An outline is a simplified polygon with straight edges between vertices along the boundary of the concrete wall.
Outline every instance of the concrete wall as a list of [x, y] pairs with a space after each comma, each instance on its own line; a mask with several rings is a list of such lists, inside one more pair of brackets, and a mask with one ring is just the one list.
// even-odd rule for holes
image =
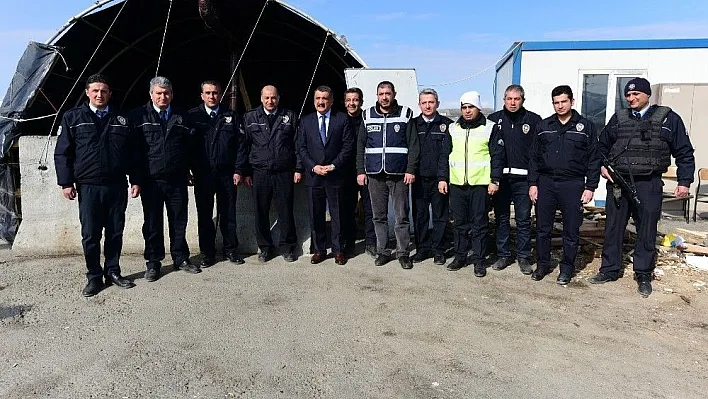
[[[582, 86], [581, 71], [596, 71], [595, 73], [602, 71], [621, 71], [631, 74], [641, 71], [646, 71], [646, 77], [652, 84], [669, 83], [673, 84], [686, 83], [708, 83], [708, 49], [643, 49], [641, 50], [599, 50], [545, 51], [523, 51], [521, 55], [521, 82], [526, 92], [526, 107], [544, 117], [550, 116], [553, 112], [550, 96], [551, 91], [555, 86], [563, 84], [570, 85], [576, 95], [576, 109], [581, 110]], [[608, 110], [608, 120], [611, 115]]]
[[[47, 137], [28, 136], [20, 138], [19, 144], [22, 202], [22, 221], [12, 248], [13, 253], [32, 256], [51, 255], [82, 254], [79, 217], [78, 216], [78, 202], [64, 199], [57, 184], [53, 156], [56, 137], [52, 138], [46, 171], [38, 170], [38, 162]], [[257, 249], [254, 227], [253, 202], [250, 188], [238, 187], [237, 212], [238, 234], [240, 245], [239, 251], [243, 253], [255, 253]], [[123, 253], [143, 254], [144, 246], [141, 229], [143, 221], [141, 200], [137, 199], [129, 199], [124, 236]], [[297, 184], [295, 192], [295, 219], [299, 243], [303, 253], [309, 253], [310, 235], [306, 187], [302, 184]], [[189, 189], [189, 220], [187, 230], [187, 237], [192, 255], [198, 254], [197, 220], [193, 189]], [[166, 247], [169, 261], [169, 240], [165, 221]], [[271, 225], [276, 225], [277, 217], [271, 210]], [[276, 226], [272, 232], [277, 243], [278, 230]], [[219, 244], [217, 251], [221, 251]]]

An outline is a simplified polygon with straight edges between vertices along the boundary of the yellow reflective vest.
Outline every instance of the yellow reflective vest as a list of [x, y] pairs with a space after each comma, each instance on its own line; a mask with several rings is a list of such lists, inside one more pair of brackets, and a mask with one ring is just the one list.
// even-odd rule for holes
[[489, 122], [485, 125], [481, 125], [473, 129], [465, 129], [458, 123], [451, 124], [449, 130], [452, 140], [452, 151], [449, 157], [450, 175], [449, 183], [455, 185], [487, 185], [491, 183], [491, 157], [489, 149], [489, 142], [491, 134], [493, 130], [494, 124]]

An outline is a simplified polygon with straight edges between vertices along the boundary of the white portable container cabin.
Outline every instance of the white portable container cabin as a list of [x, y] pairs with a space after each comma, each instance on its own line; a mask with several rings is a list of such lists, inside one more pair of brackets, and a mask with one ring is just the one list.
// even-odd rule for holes
[[[645, 77], [652, 85], [652, 102], [672, 107], [683, 119], [696, 151], [696, 169], [708, 166], [700, 163], [708, 158], [708, 114], [704, 111], [708, 105], [708, 38], [695, 39], [625, 40], [530, 42], [517, 42], [512, 45], [497, 65], [494, 86], [494, 109], [503, 108], [504, 89], [511, 84], [523, 85], [526, 95], [525, 107], [545, 117], [554, 113], [550, 95], [554, 87], [565, 84], [570, 86], [574, 93], [576, 110], [595, 123], [599, 132], [616, 110], [627, 107], [623, 92], [626, 82], [635, 77]], [[596, 200], [605, 200], [604, 185], [602, 184], [596, 195]]]

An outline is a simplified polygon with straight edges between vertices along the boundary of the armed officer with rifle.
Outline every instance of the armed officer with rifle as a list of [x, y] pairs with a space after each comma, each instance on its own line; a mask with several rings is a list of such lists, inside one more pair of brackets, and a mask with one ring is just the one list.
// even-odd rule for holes
[[668, 107], [648, 104], [651, 93], [650, 83], [645, 78], [634, 78], [626, 84], [623, 92], [630, 108], [617, 111], [600, 135], [599, 148], [605, 165], [601, 169], [602, 175], [608, 179], [606, 211], [607, 217], [601, 267], [598, 273], [589, 282], [599, 284], [617, 280], [622, 266], [622, 251], [624, 234], [629, 217], [633, 216], [637, 231], [637, 240], [633, 257], [633, 267], [640, 295], [647, 298], [652, 292], [651, 280], [656, 258], [655, 249], [657, 225], [661, 212], [663, 186], [662, 175], [671, 164], [671, 156], [675, 158], [678, 185], [673, 193], [677, 197], [687, 197], [693, 180], [695, 165], [694, 152], [681, 117]]

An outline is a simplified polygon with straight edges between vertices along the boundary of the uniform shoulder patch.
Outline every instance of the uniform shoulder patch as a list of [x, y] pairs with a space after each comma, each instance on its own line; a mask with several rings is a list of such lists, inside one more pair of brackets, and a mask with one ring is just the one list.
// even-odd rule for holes
[[282, 118], [282, 122], [286, 124], [290, 121], [290, 117], [287, 115], [283, 115]]
[[401, 127], [399, 126], [401, 125], [397, 124], [395, 125], [394, 126], [394, 131], [398, 133], [399, 132], [400, 132]]
[[440, 124], [440, 131], [444, 133], [447, 129], [447, 125], [443, 123], [444, 124]]
[[528, 124], [523, 124], [522, 127], [522, 131], [524, 134], [528, 134], [530, 131], [530, 125]]
[[118, 116], [117, 119], [120, 124], [124, 126], [125, 126], [127, 122], [126, 123], [126, 119], [122, 116]]
[[230, 123], [232, 122], [232, 117], [230, 116], [226, 116], [225, 119], [225, 123], [229, 124]]
[[504, 147], [505, 144], [504, 143], [503, 139], [499, 139], [497, 143], [500, 146]]
[[577, 131], [583, 131], [585, 126], [583, 125], [585, 124], [579, 123], [577, 124], [576, 125]]
[[183, 121], [181, 116], [179, 114], [176, 119], [176, 122], [179, 124], [181, 124]]

